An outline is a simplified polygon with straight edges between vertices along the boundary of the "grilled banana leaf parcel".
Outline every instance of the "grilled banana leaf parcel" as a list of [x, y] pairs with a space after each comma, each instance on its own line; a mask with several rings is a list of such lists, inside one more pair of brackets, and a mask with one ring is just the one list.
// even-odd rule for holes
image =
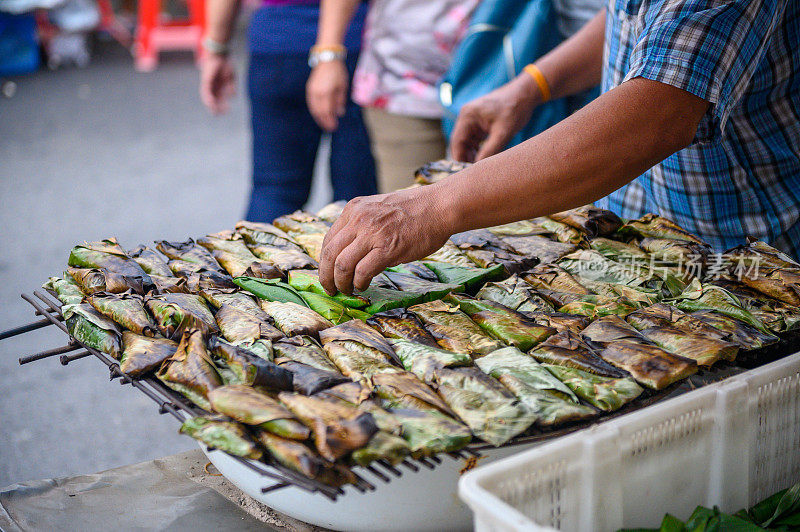
[[91, 305], [84, 303], [79, 304], [66, 304], [61, 307], [61, 312], [70, 336], [86, 346], [107, 354], [115, 358], [119, 358], [121, 350], [120, 345], [121, 332], [115, 323], [95, 310]]
[[[121, 293], [131, 290], [138, 294], [145, 294], [145, 289], [140, 279], [135, 277], [131, 277], [103, 268], [75, 268], [71, 267], [66, 271], [80, 288], [83, 293], [89, 295], [100, 292], [117, 293]], [[151, 289], [156, 286], [151, 276], [150, 281], [154, 283]]]
[[174, 276], [162, 276], [154, 274], [149, 274], [156, 288], [156, 293], [189, 293], [189, 288], [188, 279]]
[[210, 404], [208, 400], [208, 393], [223, 384], [222, 380], [206, 347], [202, 331], [198, 329], [188, 329], [183, 334], [175, 354], [163, 364], [157, 373], [157, 377], [169, 387], [182, 394], [195, 404], [206, 410], [210, 410]]
[[329, 359], [320, 345], [312, 338], [308, 336], [296, 336], [289, 338], [284, 338], [272, 343], [276, 359], [286, 359], [305, 364], [321, 370], [339, 373], [337, 368]]
[[523, 220], [497, 226], [487, 228], [488, 231], [495, 235], [500, 237], [513, 236], [523, 236], [546, 235], [550, 234], [550, 231], [541, 226], [538, 220]]
[[763, 242], [748, 239], [748, 244], [735, 247], [726, 251], [722, 256], [736, 266], [747, 271], [753, 268], [764, 268], [768, 270], [776, 269], [795, 270], [800, 269], [800, 265], [789, 256], [777, 249]]
[[[432, 262], [438, 262], [467, 268], [476, 267], [476, 264], [467, 257], [456, 245], [449, 241], [447, 241], [441, 248], [422, 260], [423, 263]], [[449, 282], [443, 280], [441, 282]]]
[[236, 231], [248, 245], [253, 246], [263, 245], [278, 248], [285, 250], [302, 251], [300, 247], [294, 242], [288, 234], [271, 224], [245, 221], [239, 221], [235, 227]]
[[610, 235], [616, 232], [623, 224], [622, 220], [614, 213], [610, 211], [598, 208], [592, 205], [587, 205], [581, 207], [553, 214], [548, 217], [554, 220], [563, 223], [580, 230], [585, 233], [591, 238]]
[[423, 185], [432, 184], [468, 167], [470, 163], [455, 161], [448, 159], [442, 159], [436, 161], [430, 162], [417, 169], [414, 175], [416, 183]]
[[355, 352], [362, 353], [378, 358], [399, 361], [390, 343], [374, 329], [360, 320], [352, 320], [345, 323], [320, 332], [320, 339], [324, 347], [331, 343], [336, 343]]
[[358, 292], [358, 295], [369, 300], [370, 304], [362, 310], [371, 315], [376, 313], [399, 308], [405, 308], [424, 301], [428, 299], [425, 294], [421, 293], [397, 290], [390, 288], [378, 287], [374, 281], [372, 285], [364, 291]]
[[403, 273], [407, 275], [412, 275], [420, 279], [421, 279], [433, 282], [439, 282], [439, 279], [432, 270], [419, 261], [410, 262], [387, 268], [386, 272], [393, 271], [391, 272]]
[[778, 333], [792, 330], [800, 326], [800, 308], [796, 307], [768, 297], [755, 290], [736, 281], [721, 278], [710, 283], [723, 288], [738, 299], [742, 307], [754, 316], [772, 332]]
[[275, 399], [258, 391], [250, 386], [236, 384], [217, 387], [209, 393], [209, 400], [214, 411], [226, 415], [235, 420], [245, 424], [259, 427], [281, 437], [296, 440], [306, 440], [310, 435], [310, 430], [296, 419], [286, 408]]
[[213, 309], [219, 310], [223, 305], [228, 305], [253, 315], [264, 320], [269, 321], [269, 316], [262, 310], [254, 297], [247, 293], [233, 289], [227, 289], [225, 290], [205, 290], [198, 292]]
[[505, 269], [501, 264], [490, 268], [478, 268], [474, 266], [462, 266], [428, 260], [424, 260], [424, 264], [435, 273], [440, 282], [450, 284], [461, 285], [467, 293], [473, 293], [486, 282], [496, 281], [501, 279], [506, 276]]
[[288, 234], [293, 238], [301, 234], [325, 234], [331, 226], [319, 219], [316, 215], [304, 211], [298, 210], [291, 214], [282, 216], [273, 221], [274, 226]]
[[586, 239], [586, 234], [579, 230], [564, 223], [560, 222], [548, 217], [542, 217], [531, 220], [532, 222], [554, 237], [558, 241], [564, 243], [568, 243], [579, 246], [585, 243]]
[[719, 329], [695, 317], [667, 304], [659, 303], [636, 311], [626, 317], [626, 321], [640, 331], [652, 327], [674, 327], [682, 331], [701, 334], [706, 337], [729, 342], [729, 333]]
[[158, 335], [157, 327], [150, 317], [145, 309], [142, 296], [131, 292], [120, 294], [115, 294], [99, 292], [87, 297], [87, 302], [93, 306], [97, 311], [111, 319], [123, 327], [139, 334], [152, 337]]
[[542, 367], [550, 372], [563, 383], [569, 387], [579, 397], [593, 406], [603, 411], [608, 412], [616, 410], [638, 397], [644, 390], [631, 378], [611, 378], [599, 376], [579, 369], [556, 365], [542, 364]]
[[328, 356], [341, 372], [351, 379], [358, 382], [368, 389], [372, 386], [371, 379], [374, 375], [382, 373], [397, 373], [403, 370], [392, 364], [387, 356], [375, 354], [374, 351], [353, 349], [352, 343], [346, 346], [338, 342], [329, 342], [323, 347]]
[[619, 297], [609, 301], [605, 296], [589, 295], [580, 295], [576, 301], [573, 301], [559, 308], [559, 312], [563, 313], [580, 315], [595, 319], [599, 317], [610, 315], [618, 315], [623, 317], [635, 311], [639, 306], [624, 297]]
[[646, 264], [650, 261], [650, 257], [647, 252], [635, 245], [601, 237], [592, 239], [589, 243], [589, 247], [593, 250], [596, 251], [608, 259], [617, 262], [627, 263]]
[[690, 314], [690, 316], [708, 325], [717, 329], [726, 335], [725, 339], [736, 344], [743, 350], [752, 350], [759, 349], [778, 342], [779, 338], [772, 334], [766, 334], [743, 322], [720, 313], [712, 311], [695, 311]]
[[80, 288], [68, 274], [65, 274], [64, 278], [54, 277], [50, 277], [48, 281], [42, 285], [43, 289], [47, 290], [53, 294], [65, 305], [72, 304], [78, 304], [82, 302], [84, 295]]
[[129, 279], [130, 283], [136, 285], [133, 289], [138, 293], [143, 294], [152, 289], [153, 285], [152, 281], [139, 264], [129, 257], [115, 239], [111, 238], [100, 241], [75, 246], [71, 251], [68, 262], [71, 267], [87, 269], [104, 269]]
[[741, 282], [761, 293], [795, 307], [800, 306], [800, 269], [793, 270], [776, 268], [772, 269], [761, 267], [756, 271], [741, 276]]
[[270, 279], [283, 277], [281, 272], [270, 262], [257, 258], [248, 248], [243, 240], [227, 239], [222, 237], [234, 237], [224, 234], [211, 235], [198, 239], [196, 243], [207, 249], [213, 257], [231, 276], [236, 277], [245, 275], [250, 277]]
[[294, 239], [312, 259], [318, 262], [321, 260], [322, 249], [325, 233], [313, 233], [309, 234], [295, 234]]
[[321, 208], [316, 214], [319, 219], [325, 222], [332, 224], [340, 217], [347, 202], [343, 200], [339, 200], [328, 204]]
[[128, 331], [122, 331], [122, 342], [123, 348], [120, 363], [120, 370], [132, 377], [137, 377], [159, 367], [163, 362], [171, 357], [176, 353], [178, 344], [171, 340], [160, 338], [151, 338]]
[[341, 458], [349, 453], [366, 445], [378, 431], [378, 427], [373, 416], [341, 401], [311, 396], [305, 396], [294, 393], [281, 392], [278, 397], [281, 403], [289, 409], [294, 415], [298, 419], [312, 431], [316, 448], [323, 457], [331, 461]]
[[473, 434], [491, 445], [498, 446], [527, 430], [536, 421], [537, 416], [533, 413], [510, 392], [499, 383], [473, 367], [453, 369], [442, 368], [437, 371], [438, 392], [457, 415], [471, 430]]
[[333, 326], [331, 322], [309, 308], [292, 302], [262, 301], [262, 309], [270, 315], [279, 329], [288, 336], [305, 335], [317, 337], [320, 331]]
[[207, 333], [218, 333], [219, 329], [213, 315], [201, 297], [194, 294], [168, 293], [154, 296], [150, 296], [145, 299], [145, 305], [155, 319], [159, 332], [164, 336], [170, 339], [176, 340], [189, 328], [198, 328]]
[[392, 407], [409, 408], [419, 410], [437, 410], [445, 414], [455, 417], [455, 415], [440, 396], [413, 374], [408, 372], [401, 372], [397, 373], [385, 373], [377, 374], [372, 377], [372, 385], [379, 396]]
[[601, 347], [600, 356], [608, 362], [629, 372], [637, 382], [650, 388], [658, 390], [689, 376], [697, 371], [697, 365], [695, 361], [676, 355], [650, 343], [633, 328], [617, 316], [607, 316], [594, 322], [582, 331], [582, 335]]
[[158, 250], [171, 259], [184, 261], [195, 264], [209, 270], [222, 272], [222, 268], [217, 262], [208, 250], [197, 244], [192, 238], [184, 242], [176, 242], [160, 241], [155, 243]]
[[273, 265], [282, 272], [287, 272], [293, 270], [310, 269], [314, 269], [318, 268], [318, 262], [305, 253], [298, 245], [298, 250], [290, 249], [286, 249], [263, 245], [254, 245], [249, 248], [255, 256]]
[[596, 410], [579, 404], [577, 396], [565, 385], [532, 358], [512, 346], [496, 351], [477, 361], [476, 365], [485, 373], [497, 379], [516, 396], [536, 417], [536, 423], [541, 426], [551, 426], [588, 418], [596, 415]]
[[630, 286], [635, 287], [642, 286], [646, 288], [660, 288], [659, 279], [645, 272], [644, 268], [638, 269], [635, 264], [619, 263], [608, 259], [594, 250], [579, 250], [559, 260], [558, 265], [572, 275], [586, 279]]
[[528, 312], [526, 314], [537, 323], [544, 326], [554, 328], [558, 332], [570, 331], [578, 333], [588, 326], [591, 321], [588, 317], [583, 316], [553, 312]]
[[231, 378], [225, 380], [227, 384], [242, 384], [250, 386], [262, 386], [278, 390], [293, 390], [293, 377], [290, 371], [277, 365], [271, 361], [261, 357], [241, 345], [234, 345], [217, 337], [213, 337], [209, 342], [209, 346], [220, 370], [224, 369], [228, 371]]
[[493, 301], [524, 314], [530, 312], [543, 312], [550, 313], [554, 311], [554, 307], [537, 293], [529, 283], [514, 275], [504, 281], [488, 283], [481, 288], [475, 296], [484, 300]]
[[278, 463], [301, 474], [330, 486], [337, 487], [356, 482], [356, 476], [345, 466], [328, 462], [324, 460], [303, 443], [277, 436], [269, 432], [261, 430], [256, 433], [257, 439]]
[[693, 242], [698, 244], [705, 245], [703, 241], [671, 221], [651, 213], [645, 215], [637, 220], [632, 220], [625, 224], [618, 230], [618, 234], [625, 238], [637, 237], [642, 238], [648, 237], [655, 238], [665, 238]]
[[399, 437], [380, 430], [370, 440], [364, 447], [353, 451], [350, 458], [353, 463], [366, 467], [375, 460], [384, 460], [392, 465], [396, 465], [403, 461], [411, 452], [409, 445], [405, 440]]
[[561, 258], [577, 249], [574, 244], [565, 243], [554, 241], [539, 235], [531, 235], [527, 236], [500, 236], [501, 240], [508, 245], [517, 253], [528, 257], [534, 259], [536, 263], [546, 264], [555, 262]]
[[[310, 270], [293, 270], [288, 273], [288, 284], [299, 291], [306, 292], [311, 292], [322, 295], [328, 295], [324, 289], [319, 281], [319, 276], [318, 271]], [[359, 309], [367, 306], [371, 303], [367, 298], [356, 295], [349, 295], [339, 292], [335, 295], [330, 297], [351, 308]]]
[[535, 360], [543, 364], [556, 365], [572, 368], [610, 378], [621, 378], [626, 377], [627, 373], [610, 364], [604, 360], [574, 332], [567, 330], [551, 337], [529, 353]]
[[469, 428], [463, 424], [451, 418], [436, 411], [393, 408], [389, 411], [400, 424], [401, 428], [401, 437], [408, 443], [412, 456], [416, 458], [431, 456], [441, 453], [457, 451], [466, 446], [472, 438]]
[[370, 317], [370, 315], [360, 310], [348, 307], [335, 299], [329, 296], [312, 292], [300, 292], [301, 296], [308, 307], [335, 325], [339, 325], [354, 319], [364, 321]]
[[169, 277], [173, 276], [167, 262], [164, 257], [157, 252], [143, 245], [140, 245], [130, 250], [126, 253], [147, 273], [151, 275], [158, 275], [164, 277]]
[[648, 237], [643, 239], [639, 242], [639, 246], [648, 252], [656, 260], [662, 263], [685, 266], [690, 265], [696, 265], [701, 268], [706, 262], [710, 249], [707, 245], [689, 241], [666, 238], [658, 238]]
[[467, 353], [474, 357], [482, 356], [502, 347], [502, 343], [486, 334], [483, 330], [456, 306], [440, 301], [436, 301], [413, 306], [408, 309], [419, 317], [427, 329], [434, 337], [442, 348], [459, 353]]
[[542, 326], [521, 314], [511, 309], [494, 302], [478, 299], [462, 294], [451, 294], [444, 298], [446, 302], [456, 305], [487, 333], [508, 345], [527, 351], [556, 332], [557, 330]]
[[710, 366], [720, 360], [734, 361], [739, 348], [736, 344], [713, 338], [707, 337], [699, 333], [687, 332], [672, 326], [649, 327], [640, 332], [643, 336], [657, 345], [673, 353], [695, 361], [699, 366]]
[[632, 304], [641, 307], [649, 306], [659, 302], [663, 295], [657, 291], [651, 289], [640, 287], [632, 287], [600, 281], [593, 281], [582, 277], [580, 280], [581, 284], [594, 293], [606, 297], [614, 299], [623, 298]]
[[392, 339], [404, 339], [430, 347], [440, 347], [436, 340], [424, 327], [417, 317], [406, 309], [394, 309], [375, 314], [367, 320], [367, 324], [379, 331], [384, 337]]
[[[312, 395], [320, 392], [351, 381], [337, 370], [333, 371], [324, 370], [286, 358], [278, 358], [276, 361], [280, 367], [291, 372], [293, 376], [293, 389], [298, 392], [304, 395]], [[365, 396], [369, 394], [368, 389]]]
[[180, 432], [204, 443], [209, 447], [227, 452], [233, 455], [251, 459], [259, 459], [263, 456], [263, 452], [252, 440], [242, 425], [228, 420], [220, 416], [197, 416], [186, 420], [180, 428]]
[[171, 270], [176, 276], [185, 278], [187, 283], [187, 287], [190, 293], [200, 292], [204, 290], [222, 290], [236, 287], [231, 276], [219, 269], [209, 269], [199, 264], [181, 260], [171, 260], [168, 264]]
[[486, 268], [502, 264], [508, 274], [517, 273], [532, 266], [539, 261], [534, 258], [517, 252], [508, 244], [485, 229], [479, 229], [456, 234], [451, 236], [450, 241], [459, 249], [473, 262], [479, 267]]
[[669, 302], [682, 310], [688, 312], [703, 310], [710, 310], [718, 312], [747, 323], [765, 334], [769, 334], [768, 329], [754, 314], [744, 308], [740, 300], [734, 295], [722, 287], [701, 282], [696, 279], [674, 300]]
[[388, 271], [387, 269], [383, 274], [398, 290], [424, 294], [425, 300], [429, 301], [441, 298], [451, 292], [462, 290], [462, 285], [448, 283], [432, 282], [407, 273]]
[[404, 368], [413, 373], [421, 380], [431, 385], [435, 380], [437, 370], [444, 368], [467, 366], [472, 365], [472, 359], [468, 354], [452, 352], [422, 344], [406, 339], [391, 339], [391, 343]]
[[543, 264], [537, 266], [521, 275], [522, 279], [537, 289], [543, 289], [558, 292], [564, 292], [585, 295], [592, 293], [585, 287], [571, 274], [559, 266], [554, 264]]

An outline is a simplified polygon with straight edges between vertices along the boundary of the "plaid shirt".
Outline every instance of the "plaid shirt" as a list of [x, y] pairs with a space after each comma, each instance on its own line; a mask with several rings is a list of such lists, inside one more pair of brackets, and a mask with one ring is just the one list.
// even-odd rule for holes
[[603, 85], [604, 92], [630, 79], [640, 77], [672, 85], [700, 97], [712, 104], [701, 122], [692, 144], [653, 167], [634, 181], [596, 203], [626, 218], [636, 218], [648, 212], [660, 213], [703, 238], [720, 251], [745, 242], [747, 235], [766, 241], [796, 257], [800, 256], [800, 0], [610, 0], [607, 12], [605, 62]]

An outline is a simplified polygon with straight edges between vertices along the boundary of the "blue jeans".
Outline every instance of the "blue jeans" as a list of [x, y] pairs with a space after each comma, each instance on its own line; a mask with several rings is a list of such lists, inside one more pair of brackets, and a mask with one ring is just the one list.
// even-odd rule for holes
[[[254, 14], [250, 29], [250, 61], [248, 75], [248, 91], [251, 107], [252, 135], [252, 192], [246, 218], [251, 221], [271, 222], [275, 218], [300, 208], [307, 201], [311, 186], [314, 164], [322, 133], [307, 109], [305, 94], [305, 85], [310, 72], [307, 62], [308, 51], [315, 41], [318, 12], [318, 5], [264, 6]], [[362, 121], [360, 108], [348, 99], [345, 115], [339, 119], [339, 128], [332, 134], [330, 168], [334, 200], [349, 200], [356, 196], [376, 194], [375, 168], [367, 132]], [[345, 43], [348, 47], [347, 64], [351, 78], [355, 67], [366, 5], [362, 5], [351, 26]]]

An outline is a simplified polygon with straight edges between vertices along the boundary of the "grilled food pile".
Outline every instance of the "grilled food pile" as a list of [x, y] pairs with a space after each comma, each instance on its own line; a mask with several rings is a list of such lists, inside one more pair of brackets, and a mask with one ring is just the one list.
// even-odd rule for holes
[[[417, 457], [458, 450], [475, 439], [499, 446], [516, 436], [593, 418], [619, 409], [647, 390], [660, 390], [715, 363], [734, 361], [740, 351], [763, 348], [800, 324], [800, 265], [764, 243], [754, 242], [715, 256], [706, 244], [666, 219], [651, 215], [625, 223], [612, 213], [588, 206], [546, 217], [454, 235], [445, 246], [426, 259], [386, 269], [366, 291], [329, 297], [321, 287], [316, 270], [325, 233], [344, 207], [333, 203], [315, 214], [299, 211], [267, 223], [239, 222], [234, 229], [183, 242], [162, 241], [126, 250], [114, 239], [74, 246], [63, 278], [52, 277], [44, 286], [63, 302], [62, 314], [72, 337], [119, 360], [121, 370], [133, 379], [150, 373], [208, 413], [185, 421], [180, 431], [233, 455], [278, 462], [306, 476], [336, 486], [353, 481], [349, 466], [383, 459], [395, 464], [409, 455]], [[435, 181], [460, 166], [440, 161], [419, 171], [420, 183]]]

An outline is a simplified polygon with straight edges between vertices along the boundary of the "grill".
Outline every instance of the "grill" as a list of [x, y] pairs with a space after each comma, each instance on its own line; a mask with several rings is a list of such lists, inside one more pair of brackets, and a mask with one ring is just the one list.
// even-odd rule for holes
[[[727, 377], [770, 362], [797, 351], [800, 346], [800, 332], [783, 336], [780, 343], [758, 350], [740, 353], [735, 365], [721, 363], [658, 392], [647, 390], [638, 398], [622, 408], [593, 421], [579, 423], [559, 429], [545, 430], [515, 438], [504, 445], [509, 446], [534, 443], [556, 438], [608, 420]], [[266, 463], [229, 455], [235, 460], [263, 477], [268, 484], [260, 490], [264, 493], [292, 486], [314, 493], [318, 493], [333, 501], [351, 491], [363, 493], [376, 490], [379, 483], [387, 483], [403, 474], [418, 472], [420, 468], [435, 469], [443, 460], [442, 455], [423, 458], [407, 458], [396, 467], [385, 461], [377, 461], [365, 467], [352, 467], [357, 482], [339, 489], [305, 477], [274, 461]], [[150, 375], [134, 379], [121, 372], [117, 360], [70, 337], [66, 345], [19, 358], [20, 365], [57, 356], [63, 366], [79, 359], [93, 356], [108, 367], [111, 380], [119, 379], [121, 385], [130, 385], [156, 403], [159, 414], [169, 414], [182, 423], [188, 417], [208, 413], [202, 409], [190, 404], [181, 396]], [[0, 333], [0, 340], [54, 325], [69, 336], [60, 311], [61, 303], [47, 293], [35, 289], [32, 294], [21, 294], [22, 298], [32, 306], [39, 320]], [[492, 447], [488, 444], [474, 443], [459, 451], [446, 454], [450, 459], [467, 461], [467, 469], [482, 455], [481, 451]]]

